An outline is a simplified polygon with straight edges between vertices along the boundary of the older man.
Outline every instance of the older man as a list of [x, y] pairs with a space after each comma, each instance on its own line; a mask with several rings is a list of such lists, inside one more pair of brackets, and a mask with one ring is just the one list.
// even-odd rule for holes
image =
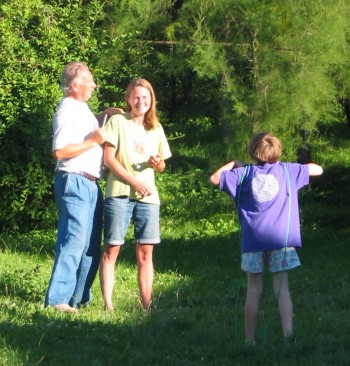
[[66, 65], [61, 76], [61, 88], [64, 95], [60, 102], [53, 120], [54, 133], [52, 150], [54, 157], [57, 161], [54, 187], [58, 213], [58, 228], [55, 260], [49, 285], [46, 295], [45, 306], [53, 306], [56, 310], [74, 313], [78, 311], [77, 306], [89, 303], [91, 289], [98, 267], [100, 255], [102, 224], [103, 200], [101, 191], [97, 181], [101, 173], [103, 153], [102, 145], [105, 141], [103, 130], [99, 126], [98, 121], [86, 103], [90, 98], [96, 86], [91, 73], [87, 65], [80, 62], [73, 62]]

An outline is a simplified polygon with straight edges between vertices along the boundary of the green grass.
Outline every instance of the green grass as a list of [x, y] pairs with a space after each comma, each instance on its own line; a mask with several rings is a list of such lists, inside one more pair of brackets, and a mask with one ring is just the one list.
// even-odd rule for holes
[[[114, 295], [115, 313], [104, 313], [98, 279], [92, 288], [94, 298], [91, 307], [80, 309], [78, 316], [59, 313], [50, 308], [43, 309], [44, 297], [54, 258], [55, 229], [13, 236], [2, 234], [0, 240], [0, 365], [155, 365], [216, 365], [277, 365], [296, 366], [348, 365], [350, 355], [349, 318], [350, 281], [348, 252], [350, 228], [348, 217], [350, 190], [349, 131], [341, 126], [331, 130], [335, 137], [326, 131], [323, 136], [317, 136], [314, 151], [316, 161], [324, 165], [324, 176], [314, 181], [300, 196], [302, 221], [303, 248], [299, 251], [302, 267], [290, 272], [290, 286], [294, 305], [295, 321], [295, 335], [288, 343], [283, 340], [276, 304], [272, 294], [271, 278], [267, 272], [264, 279], [265, 286], [259, 314], [256, 347], [247, 347], [244, 343], [244, 318], [243, 314], [246, 285], [245, 277], [240, 270], [240, 254], [239, 233], [232, 203], [228, 197], [208, 184], [209, 173], [218, 163], [209, 157], [210, 146], [185, 150], [177, 157], [177, 166], [171, 166], [158, 180], [162, 198], [162, 244], [155, 251], [155, 274], [152, 313], [145, 315], [140, 309], [136, 275], [135, 249], [129, 232], [127, 245], [123, 249], [116, 267], [116, 281]], [[184, 170], [181, 159], [190, 165]]]
[[153, 307], [151, 315], [145, 315], [139, 310], [136, 271], [132, 244], [123, 253], [122, 258], [117, 266], [117, 280], [114, 299], [117, 309], [114, 314], [105, 313], [97, 280], [93, 288], [94, 300], [90, 308], [81, 309], [78, 316], [57, 313], [51, 309], [43, 309], [43, 298], [53, 259], [45, 255], [33, 255], [5, 250], [1, 255], [1, 288], [8, 287], [0, 302], [1, 335], [0, 342], [0, 365], [69, 365], [73, 363], [80, 365], [230, 365], [346, 365], [349, 357], [349, 312], [350, 284], [348, 272], [348, 237], [340, 233], [335, 234], [326, 229], [318, 229], [304, 232], [304, 247], [300, 254], [303, 266], [290, 273], [290, 284], [294, 302], [295, 318], [295, 338], [289, 343], [283, 342], [275, 303], [272, 294], [270, 277], [266, 273], [264, 294], [259, 315], [257, 342], [256, 348], [247, 348], [243, 342], [243, 310], [245, 287], [245, 279], [239, 269], [239, 247], [236, 235], [211, 239], [195, 238], [187, 240], [175, 240], [165, 239], [162, 247], [158, 248], [155, 258], [156, 270]]

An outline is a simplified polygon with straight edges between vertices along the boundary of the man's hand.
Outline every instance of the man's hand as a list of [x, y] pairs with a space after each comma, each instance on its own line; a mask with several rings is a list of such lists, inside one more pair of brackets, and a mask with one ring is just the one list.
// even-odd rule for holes
[[98, 145], [102, 145], [105, 141], [106, 137], [106, 133], [103, 128], [99, 128], [93, 132], [90, 137], [90, 139], [96, 143]]

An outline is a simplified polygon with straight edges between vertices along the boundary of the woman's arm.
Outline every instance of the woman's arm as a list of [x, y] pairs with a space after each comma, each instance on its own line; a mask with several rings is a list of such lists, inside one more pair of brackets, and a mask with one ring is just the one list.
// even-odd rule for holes
[[116, 158], [116, 148], [111, 144], [107, 142], [105, 145], [104, 154], [104, 164], [115, 174], [125, 182], [134, 188], [141, 196], [145, 196], [152, 193], [147, 185], [142, 181], [138, 179], [131, 173], [127, 171], [124, 167]]

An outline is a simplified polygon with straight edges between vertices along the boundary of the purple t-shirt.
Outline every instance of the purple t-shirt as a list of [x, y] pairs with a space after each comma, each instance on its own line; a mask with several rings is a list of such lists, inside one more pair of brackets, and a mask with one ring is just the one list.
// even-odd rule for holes
[[247, 165], [241, 188], [240, 184], [245, 168], [236, 168], [232, 170], [222, 172], [220, 178], [220, 188], [235, 199], [242, 230], [242, 252], [266, 251], [283, 248], [286, 244], [291, 247], [301, 247], [301, 242], [298, 197], [298, 190], [309, 183], [309, 166], [296, 163], [285, 163], [277, 162], [275, 164]]

